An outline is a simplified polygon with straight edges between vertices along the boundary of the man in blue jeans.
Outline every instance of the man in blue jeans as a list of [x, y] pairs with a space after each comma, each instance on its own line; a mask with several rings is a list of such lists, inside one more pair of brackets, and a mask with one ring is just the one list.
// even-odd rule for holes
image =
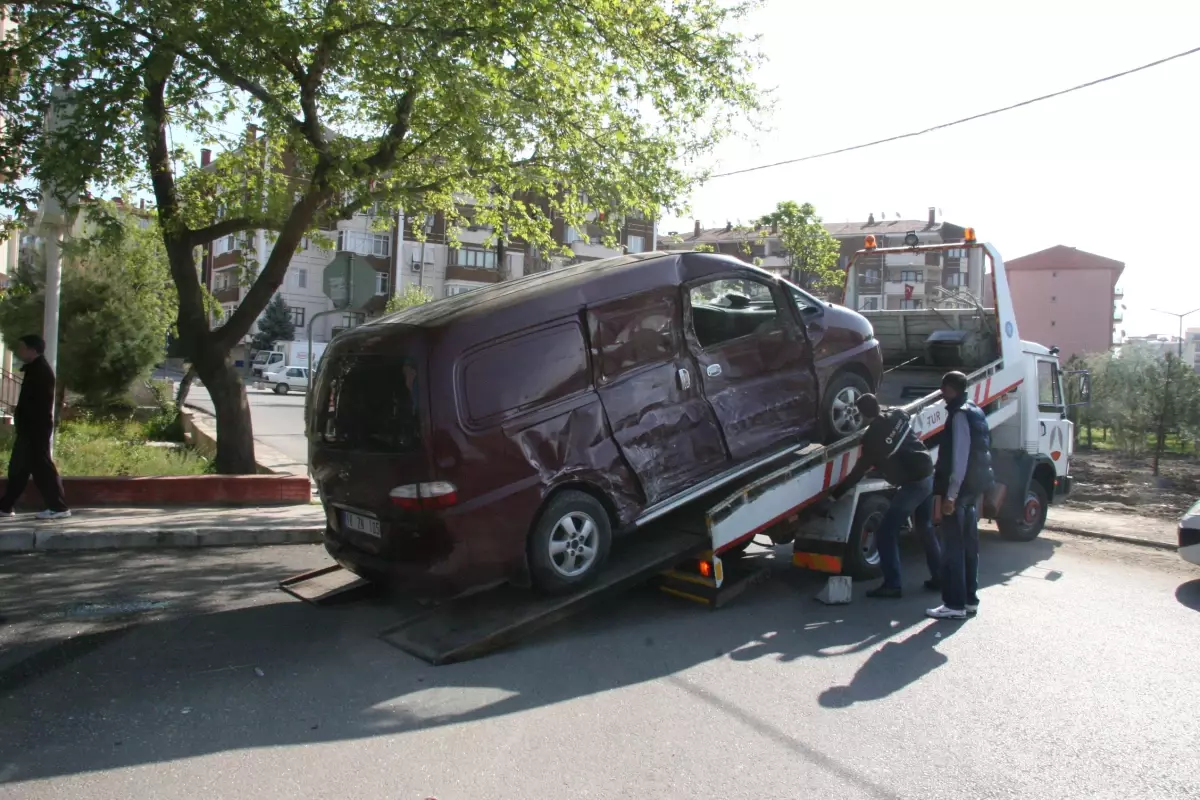
[[932, 494], [934, 465], [930, 454], [912, 428], [909, 416], [899, 408], [882, 413], [876, 396], [867, 393], [858, 399], [857, 406], [869, 425], [863, 436], [861, 456], [846, 479], [829, 494], [834, 501], [851, 489], [872, 469], [878, 469], [886, 480], [897, 488], [875, 534], [884, 583], [867, 593], [868, 597], [897, 598], [903, 596], [898, 536], [904, 524], [910, 517], [924, 547], [931, 576], [925, 583], [927, 589], [938, 590], [941, 558], [938, 541], [932, 530]]
[[979, 542], [977, 505], [980, 499], [995, 484], [991, 462], [990, 433], [984, 411], [967, 400], [968, 379], [962, 372], [949, 372], [943, 378], [941, 390], [948, 416], [938, 454], [934, 477], [934, 491], [941, 521], [943, 562], [941, 575], [943, 604], [925, 613], [932, 618], [961, 620], [978, 612], [978, 576]]

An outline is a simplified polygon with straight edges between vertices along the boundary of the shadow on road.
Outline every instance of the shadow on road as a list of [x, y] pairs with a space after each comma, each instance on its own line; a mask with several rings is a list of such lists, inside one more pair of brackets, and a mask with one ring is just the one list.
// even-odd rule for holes
[[[175, 596], [175, 609], [189, 612], [147, 621], [0, 696], [0, 717], [6, 721], [0, 748], [0, 782], [16, 782], [188, 758], [223, 751], [362, 739], [494, 718], [667, 678], [737, 725], [769, 728], [801, 757], [858, 785], [869, 797], [894, 797], [892, 792], [717, 694], [682, 672], [725, 656], [737, 662], [777, 662], [779, 671], [802, 659], [834, 659], [874, 651], [847, 686], [831, 687], [812, 700], [831, 707], [867, 702], [893, 694], [945, 663], [934, 634], [949, 635], [962, 624], [926, 621], [922, 611], [938, 599], [918, 590], [892, 603], [867, 601], [859, 585], [852, 605], [827, 607], [810, 599], [821, 583], [818, 576], [793, 570], [777, 557], [774, 580], [718, 612], [704, 612], [646, 588], [614, 600], [603, 610], [564, 622], [516, 648], [476, 661], [435, 669], [383, 643], [375, 635], [404, 613], [380, 598], [346, 607], [313, 608], [263, 587], [288, 574], [288, 564], [227, 561], [199, 575], [185, 558], [163, 562], [154, 575], [124, 575], [119, 554], [106, 556], [106, 571], [80, 571], [79, 582], [97, 581], [112, 591], [127, 582], [130, 595]], [[980, 579], [982, 591], [1004, 585], [1030, 567], [1051, 558], [1057, 543], [1046, 539], [1018, 545], [985, 536]], [[188, 597], [217, 592], [239, 607], [210, 613], [205, 604]], [[920, 587], [922, 557], [909, 551], [908, 583]], [[48, 587], [33, 587], [29, 603], [46, 606]]]
[[1181, 584], [1176, 590], [1175, 594], [1177, 601], [1186, 607], [1196, 611], [1200, 611], [1200, 579], [1197, 579]]

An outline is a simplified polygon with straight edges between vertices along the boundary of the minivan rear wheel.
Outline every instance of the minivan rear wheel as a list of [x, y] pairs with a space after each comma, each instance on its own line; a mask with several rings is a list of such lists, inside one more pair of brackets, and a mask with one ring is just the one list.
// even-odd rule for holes
[[529, 558], [532, 582], [538, 590], [551, 594], [561, 593], [582, 587], [595, 579], [607, 558], [611, 544], [611, 524], [606, 509], [597, 499], [583, 492], [567, 490], [554, 497], [541, 515], [530, 537], [529, 546]]

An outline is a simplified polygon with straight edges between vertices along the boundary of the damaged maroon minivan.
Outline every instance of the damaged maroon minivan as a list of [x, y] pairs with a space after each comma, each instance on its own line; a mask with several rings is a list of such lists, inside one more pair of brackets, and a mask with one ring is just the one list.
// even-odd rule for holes
[[601, 570], [614, 534], [629, 532], [693, 497], [726, 484], [755, 464], [821, 438], [822, 386], [852, 385], [870, 391], [880, 379], [881, 356], [869, 322], [850, 310], [825, 304], [763, 271], [728, 257], [701, 253], [646, 253], [593, 262], [505, 282], [399, 312], [339, 335], [323, 356], [307, 416], [311, 466], [327, 515], [326, 549], [351, 571], [422, 596], [443, 597], [510, 580], [554, 593], [585, 584]]

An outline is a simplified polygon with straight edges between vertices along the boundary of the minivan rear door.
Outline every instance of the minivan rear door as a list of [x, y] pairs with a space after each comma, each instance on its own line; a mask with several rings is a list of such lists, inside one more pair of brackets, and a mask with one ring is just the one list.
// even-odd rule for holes
[[665, 286], [588, 307], [587, 314], [595, 383], [615, 440], [629, 466], [638, 477], [649, 505], [724, 469], [729, 462], [715, 414], [701, 392], [695, 364], [683, 343], [681, 296], [677, 286]]
[[[424, 341], [419, 330], [395, 325], [383, 329], [387, 334], [383, 341], [339, 342], [324, 359], [311, 402], [309, 436], [312, 473], [337, 518], [331, 521], [349, 538], [370, 551], [386, 550], [388, 537], [404, 527], [406, 513], [395, 507], [392, 492], [405, 487], [422, 486], [435, 479], [428, 444], [428, 397], [424, 384], [426, 371]], [[361, 531], [363, 525], [374, 526], [373, 530]], [[365, 517], [379, 522], [362, 523]]]

